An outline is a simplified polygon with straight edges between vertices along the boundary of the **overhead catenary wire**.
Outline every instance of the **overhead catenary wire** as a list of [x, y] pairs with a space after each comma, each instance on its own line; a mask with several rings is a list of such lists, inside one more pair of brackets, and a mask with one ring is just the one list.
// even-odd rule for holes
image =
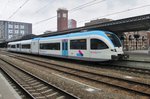
[[[79, 23], [82, 23], [87, 21], [89, 21], [93, 19], [98, 19], [98, 18], [106, 17], [106, 16], [116, 15], [116, 14], [124, 13], [124, 12], [132, 11], [132, 10], [140, 9], [141, 8], [147, 7], [150, 6], [149, 4], [148, 5], [143, 5], [143, 6], [135, 7], [135, 8], [130, 8], [130, 9], [127, 9], [122, 11], [118, 11], [118, 12], [110, 13], [105, 15], [107, 15], [99, 16], [99, 17], [93, 18], [88, 20], [81, 21]], [[92, 0], [92, 1], [90, 1], [89, 3], [82, 4], [82, 6], [81, 5], [78, 6], [69, 10], [71, 12], [72, 11], [80, 10], [79, 10], [88, 6], [94, 5], [96, 2], [94, 2], [94, 1], [97, 1], [97, 0]], [[46, 21], [48, 21], [57, 17], [57, 16], [55, 16], [36, 22], [34, 26], [36, 26], [37, 24], [40, 24]], [[106, 0], [102, 0], [98, 2], [102, 2]], [[89, 3], [93, 1], [94, 3], [90, 4]], [[83, 5], [85, 5], [83, 6]]]
[[85, 5], [85, 6], [79, 8], [72, 11], [69, 11], [69, 13], [76, 12], [74, 11], [82, 10], [84, 8], [95, 5], [96, 4], [101, 3], [107, 0], [100, 0], [102, 1], [95, 2], [89, 5]]
[[57, 17], [58, 16], [55, 16], [48, 18], [37, 22], [35, 23], [36, 25], [49, 20]]
[[26, 0], [21, 6], [8, 17], [8, 19], [11, 19], [22, 7], [26, 5], [24, 4], [26, 4], [31, 0]]
[[[119, 11], [111, 13], [101, 16], [94, 18], [86, 20], [78, 22], [81, 23], [92, 20], [93, 19], [93, 20], [96, 19], [109, 16], [118, 14], [131, 11], [134, 10], [143, 8], [148, 7], [150, 6], [150, 4], [146, 4], [148, 5], [143, 5], [141, 6], [128, 9], [121, 11]], [[55, 17], [57, 17], [56, 15]], [[52, 18], [52, 17], [51, 16], [51, 18]]]
[[[71, 12], [79, 10], [89, 6], [100, 3], [104, 1], [107, 1], [105, 0], [100, 0], [102, 1], [97, 0], [93, 0], [91, 1], [86, 3], [73, 8], [68, 11]], [[57, 16], [56, 15], [49, 18], [45, 19], [44, 19], [40, 21], [36, 22], [34, 26], [38, 24], [42, 23], [49, 20], [56, 18]], [[95, 2], [95, 1], [99, 1], [100, 2]], [[94, 1], [94, 4], [93, 3]]]
[[[101, 1], [97, 0], [93, 0], [91, 1], [86, 3], [78, 6], [69, 10], [71, 13], [71, 11], [75, 11], [86, 7], [89, 6], [96, 4], [96, 3], [100, 3], [105, 1], [107, 0], [99, 0]], [[95, 2], [98, 1], [100, 2]], [[95, 4], [93, 4], [93, 3], [94, 3]]]
[[[38, 13], [43, 9], [49, 5], [49, 2], [47, 3], [36, 11], [35, 10], [35, 14]], [[55, 1], [56, 0], [52, 0], [51, 3]]]
[[141, 6], [128, 9], [121, 11], [119, 11], [111, 13], [101, 16], [94, 18], [90, 19], [81, 21], [78, 23], [81, 23], [92, 20], [93, 19], [93, 20], [96, 19], [109, 16], [118, 14], [131, 11], [134, 10], [147, 7], [150, 6], [150, 4], [146, 5]]

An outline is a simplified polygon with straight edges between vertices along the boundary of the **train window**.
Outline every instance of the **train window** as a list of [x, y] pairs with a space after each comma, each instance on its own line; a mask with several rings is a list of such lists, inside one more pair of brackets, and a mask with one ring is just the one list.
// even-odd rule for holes
[[22, 44], [22, 49], [30, 49], [31, 47], [31, 45], [29, 44]]
[[81, 49], [86, 50], [87, 48], [87, 43], [86, 39], [79, 39], [75, 40], [70, 40], [70, 49]]
[[121, 43], [118, 37], [114, 34], [112, 34], [106, 33], [106, 34], [112, 42], [113, 43], [115, 47], [121, 47]]
[[51, 50], [60, 50], [60, 43], [41, 43], [40, 45], [40, 49]]
[[106, 49], [109, 47], [102, 41], [98, 39], [91, 39], [91, 49], [93, 50]]
[[16, 45], [11, 45], [11, 48], [16, 48]]
[[20, 44], [17, 44], [17, 48], [20, 48]]

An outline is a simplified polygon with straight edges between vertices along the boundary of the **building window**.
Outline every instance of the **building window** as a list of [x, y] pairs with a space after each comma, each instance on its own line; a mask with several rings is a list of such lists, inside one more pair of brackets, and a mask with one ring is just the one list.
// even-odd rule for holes
[[15, 33], [18, 34], [20, 32], [17, 30], [15, 30]]
[[15, 28], [18, 29], [19, 27], [19, 25], [15, 25]]
[[13, 26], [14, 25], [10, 24], [9, 23], [8, 28], [13, 28]]
[[13, 33], [13, 30], [8, 30], [9, 35], [10, 34]]
[[40, 45], [40, 49], [51, 50], [60, 50], [60, 43], [41, 43]]
[[22, 49], [30, 49], [31, 48], [30, 44], [25, 44], [21, 45], [22, 47]]
[[87, 46], [87, 42], [86, 39], [79, 39], [77, 40], [70, 40], [70, 49], [79, 49], [86, 50], [87, 48], [86, 44]]
[[24, 33], [24, 30], [22, 30], [20, 31], [21, 35], [24, 35], [25, 31]]
[[13, 35], [8, 35], [8, 39], [9, 39], [13, 38]]
[[22, 25], [21, 24], [20, 29], [24, 29], [24, 25]]
[[109, 47], [102, 41], [98, 39], [91, 39], [91, 49], [93, 50], [106, 49]]
[[63, 17], [66, 18], [67, 16], [67, 14], [65, 13], [63, 13]]

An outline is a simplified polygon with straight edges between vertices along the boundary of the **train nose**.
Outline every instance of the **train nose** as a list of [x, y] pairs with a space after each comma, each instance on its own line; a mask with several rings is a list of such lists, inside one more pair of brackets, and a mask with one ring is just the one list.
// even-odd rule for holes
[[123, 51], [122, 47], [115, 47], [117, 53], [118, 52], [123, 52]]

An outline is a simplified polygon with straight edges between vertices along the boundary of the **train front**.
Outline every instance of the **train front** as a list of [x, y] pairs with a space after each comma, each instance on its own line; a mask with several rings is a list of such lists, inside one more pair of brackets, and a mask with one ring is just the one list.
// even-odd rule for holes
[[117, 35], [110, 32], [107, 33], [106, 31], [106, 34], [109, 38], [113, 44], [114, 45], [114, 49], [111, 49], [111, 50], [114, 54], [113, 53], [111, 57], [113, 61], [114, 60], [124, 60], [130, 57], [128, 56], [130, 55], [124, 54], [123, 49], [123, 47], [120, 40], [117, 36]]

